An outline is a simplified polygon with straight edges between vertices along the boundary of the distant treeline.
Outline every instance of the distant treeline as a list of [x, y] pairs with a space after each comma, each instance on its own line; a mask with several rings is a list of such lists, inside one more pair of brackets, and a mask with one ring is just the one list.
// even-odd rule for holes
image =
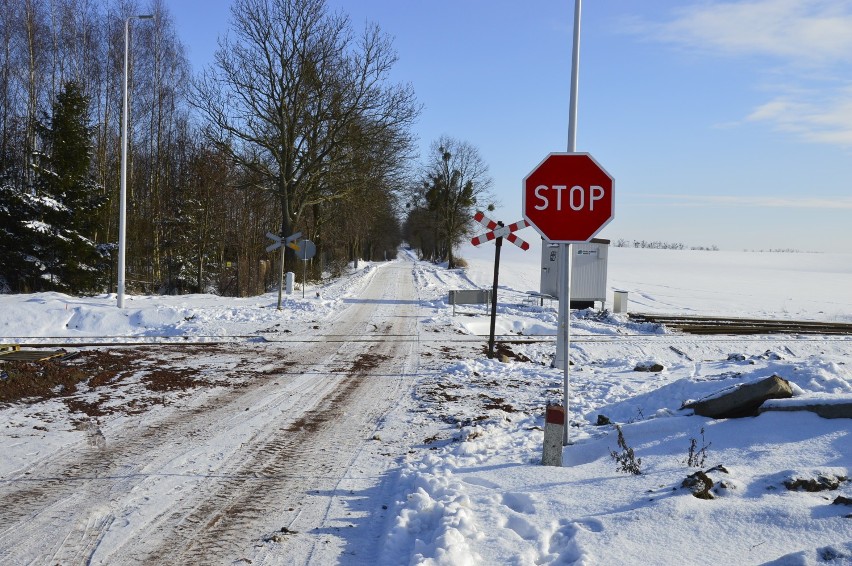
[[623, 238], [616, 241], [613, 245], [617, 247], [655, 249], [680, 250], [720, 251], [716, 245], [708, 246], [687, 246], [682, 243], [673, 243], [656, 241], [634, 240], [628, 240]]
[[[679, 250], [719, 251], [719, 247], [715, 245], [709, 246], [687, 246], [682, 243], [675, 243], [655, 241], [635, 240], [630, 240], [622, 238], [615, 241], [612, 245], [616, 247], [633, 248], [654, 249]], [[774, 248], [770, 249], [744, 249], [743, 252], [756, 253], [821, 253], [819, 252], [802, 250], [791, 248]]]
[[800, 250], [791, 248], [785, 248], [783, 249], [756, 249], [748, 250], [749, 249], [743, 250], [747, 252], [758, 253], [819, 253], [821, 252]]

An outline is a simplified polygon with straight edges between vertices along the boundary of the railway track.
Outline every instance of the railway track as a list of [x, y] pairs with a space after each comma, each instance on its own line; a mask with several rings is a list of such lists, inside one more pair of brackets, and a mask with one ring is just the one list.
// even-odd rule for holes
[[852, 335], [852, 324], [812, 321], [718, 317], [685, 315], [668, 315], [637, 313], [632, 313], [628, 316], [633, 322], [662, 324], [671, 329], [688, 334], [703, 335], [755, 335], [778, 334], [801, 335]]
[[[844, 336], [852, 336], [852, 324], [708, 317], [641, 314], [629, 314], [633, 322], [644, 322], [664, 325], [683, 334], [587, 334], [573, 333], [571, 343], [633, 343], [666, 342], [687, 339], [686, 334], [710, 336], [719, 336], [714, 340], [727, 340], [729, 336], [753, 336], [752, 340], [763, 340], [768, 335], [798, 335], [803, 340], [845, 340]], [[470, 343], [486, 343], [489, 335], [471, 334], [448, 337], [431, 337], [414, 334], [392, 334], [354, 337], [336, 334], [301, 336], [219, 336], [219, 341], [182, 341], [149, 339], [143, 342], [110, 336], [92, 337], [85, 343], [53, 336], [49, 342], [21, 342], [18, 347], [28, 349], [120, 348], [135, 347], [139, 348], [214, 346], [245, 343], [293, 344], [338, 343], [398, 343], [414, 342], [419, 344]], [[512, 344], [553, 343], [557, 340], [555, 335], [541, 334], [533, 335], [505, 334], [495, 336], [497, 343]], [[0, 352], [0, 361], [8, 358]]]

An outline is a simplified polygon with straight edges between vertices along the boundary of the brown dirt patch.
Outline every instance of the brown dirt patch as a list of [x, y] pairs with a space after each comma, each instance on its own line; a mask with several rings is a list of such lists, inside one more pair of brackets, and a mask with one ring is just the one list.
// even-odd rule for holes
[[307, 432], [314, 433], [320, 430], [330, 422], [335, 420], [335, 415], [344, 410], [349, 401], [357, 392], [364, 382], [363, 378], [382, 363], [391, 357], [380, 354], [365, 353], [358, 356], [353, 362], [351, 367], [333, 370], [340, 373], [345, 372], [348, 376], [343, 379], [332, 394], [327, 398], [327, 402], [321, 407], [309, 412], [292, 423], [287, 430], [293, 433]]
[[391, 358], [386, 355], [366, 353], [361, 355], [353, 362], [352, 374], [359, 373], [366, 373], [379, 366], [379, 364]]
[[[97, 417], [118, 412], [135, 415], [154, 405], [167, 404], [166, 393], [190, 391], [203, 386], [245, 386], [244, 379], [228, 379], [234, 377], [272, 376], [287, 370], [294, 362], [278, 361], [272, 369], [253, 371], [248, 360], [243, 360], [248, 367], [238, 367], [225, 370], [209, 365], [204, 356], [215, 351], [217, 347], [181, 346], [163, 346], [155, 348], [123, 348], [79, 351], [70, 356], [35, 362], [9, 361], [0, 364], [0, 403], [30, 403], [59, 397], [72, 413], [81, 413], [91, 417]], [[128, 397], [128, 388], [123, 386], [132, 386], [134, 393]]]
[[486, 401], [483, 405], [484, 410], [501, 410], [508, 413], [516, 412], [516, 409], [510, 404], [506, 403], [503, 398], [492, 397], [485, 394], [480, 394], [480, 397]]
[[89, 374], [83, 370], [69, 367], [55, 359], [35, 362], [15, 361], [4, 362], [0, 367], [0, 373], [3, 377], [0, 381], [0, 403], [14, 403], [26, 399], [39, 400], [64, 395], [70, 395], [76, 392], [78, 383], [88, 378]]
[[[514, 352], [508, 344], [496, 342], [495, 344], [494, 351], [496, 358], [502, 360], [506, 359], [521, 362], [531, 362], [530, 358], [520, 353]], [[488, 351], [487, 345], [482, 350], [483, 354], [487, 355]]]

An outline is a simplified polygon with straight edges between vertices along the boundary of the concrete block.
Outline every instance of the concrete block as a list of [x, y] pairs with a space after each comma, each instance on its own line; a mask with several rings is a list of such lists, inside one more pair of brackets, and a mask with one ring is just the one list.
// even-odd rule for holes
[[808, 411], [816, 414], [823, 418], [829, 419], [842, 418], [852, 418], [852, 401], [837, 403], [818, 403], [820, 402], [785, 405], [773, 405], [760, 408], [760, 413], [772, 411]]

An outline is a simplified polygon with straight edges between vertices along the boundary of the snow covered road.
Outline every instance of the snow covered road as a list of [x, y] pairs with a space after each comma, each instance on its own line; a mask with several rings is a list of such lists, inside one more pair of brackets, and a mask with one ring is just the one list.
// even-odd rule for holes
[[[350, 501], [355, 490], [376, 489], [382, 478], [375, 471], [392, 467], [398, 455], [385, 452], [388, 444], [375, 441], [377, 423], [408, 391], [405, 378], [416, 368], [417, 341], [363, 341], [364, 336], [417, 335], [417, 310], [411, 263], [397, 262], [374, 270], [364, 291], [333, 319], [310, 332], [350, 336], [356, 341], [277, 343], [273, 334], [264, 345], [233, 345], [210, 354], [225, 366], [237, 360], [264, 366], [267, 379], [251, 379], [238, 388], [220, 388], [184, 403], [112, 422], [104, 430], [89, 427], [83, 439], [21, 467], [0, 481], [0, 538], [3, 564], [229, 563], [239, 560], [267, 563], [330, 563], [344, 550], [344, 540], [334, 534], [374, 509], [359, 510]], [[358, 474], [359, 461], [370, 459], [368, 478]], [[191, 368], [199, 364], [190, 356], [183, 362]]]

